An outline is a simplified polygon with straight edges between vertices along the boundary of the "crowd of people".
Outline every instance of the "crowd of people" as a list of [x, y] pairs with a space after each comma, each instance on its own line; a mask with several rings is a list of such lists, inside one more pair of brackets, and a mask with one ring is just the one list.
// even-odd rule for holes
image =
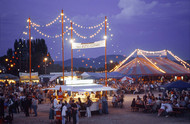
[[13, 119], [13, 113], [17, 113], [24, 112], [26, 117], [32, 116], [36, 117], [38, 115], [37, 112], [38, 104], [42, 104], [41, 103], [43, 100], [43, 93], [41, 89], [37, 86], [32, 86], [25, 84], [19, 86], [15, 84], [6, 84], [6, 86], [4, 85], [1, 86], [0, 91], [0, 120], [12, 121]]
[[[59, 100], [54, 96], [53, 95], [53, 99], [51, 103], [51, 107], [49, 113], [49, 118], [52, 123], [55, 119], [54, 118], [55, 116], [57, 120], [62, 121], [62, 124], [64, 124], [71, 121], [72, 119], [73, 124], [79, 124], [79, 117], [85, 117], [85, 116], [89, 118], [91, 117], [91, 107], [93, 103], [89, 95], [87, 98], [86, 102], [81, 102], [81, 98], [79, 96], [78, 100], [75, 100], [72, 98], [71, 97], [68, 103], [66, 100]], [[99, 96], [98, 105], [99, 111], [98, 109], [99, 114], [108, 114], [108, 104], [107, 100], [108, 98], [105, 92], [102, 96]]]
[[173, 90], [167, 91], [164, 90], [162, 94], [158, 94], [158, 96], [156, 96], [152, 93], [144, 94], [142, 98], [141, 99], [139, 95], [138, 94], [136, 100], [134, 97], [131, 104], [131, 108], [134, 109], [138, 109], [138, 111], [141, 107], [146, 113], [147, 111], [152, 112], [158, 112], [158, 116], [162, 116], [163, 115], [167, 117], [170, 115], [183, 112], [186, 110], [190, 110], [190, 92], [188, 91], [177, 91]]
[[[26, 117], [34, 116], [34, 117], [38, 116], [38, 104], [42, 104], [43, 101], [50, 103], [49, 118], [53, 124], [56, 120], [60, 120], [64, 124], [68, 122], [72, 122], [74, 124], [79, 124], [79, 117], [91, 117], [91, 107], [93, 103], [89, 95], [85, 102], [81, 102], [80, 96], [77, 100], [72, 98], [72, 96], [69, 96], [69, 103], [65, 100], [59, 100], [57, 99], [54, 91], [49, 90], [48, 92], [37, 85], [21, 84], [23, 85], [9, 84], [8, 85], [4, 85], [0, 87], [0, 119], [11, 121], [14, 119], [13, 114], [23, 112]], [[114, 108], [123, 108], [124, 98], [125, 93], [137, 94], [144, 93], [143, 97], [141, 99], [140, 95], [136, 95], [138, 96], [132, 100], [131, 108], [138, 109], [142, 109], [146, 112], [157, 112], [159, 116], [164, 116], [168, 117], [169, 114], [173, 112], [177, 109], [183, 110], [190, 109], [190, 92], [184, 91], [178, 91], [174, 90], [166, 91], [165, 90], [156, 97], [153, 92], [154, 90], [161, 91], [159, 87], [163, 84], [155, 81], [154, 83], [147, 83], [141, 82], [132, 84], [130, 83], [120, 83], [108, 84], [110, 85], [118, 87], [118, 91], [113, 95], [111, 102]], [[98, 114], [108, 114], [108, 98], [106, 92], [101, 95], [97, 95], [98, 101], [98, 109], [99, 107]], [[50, 99], [46, 101], [46, 98]]]

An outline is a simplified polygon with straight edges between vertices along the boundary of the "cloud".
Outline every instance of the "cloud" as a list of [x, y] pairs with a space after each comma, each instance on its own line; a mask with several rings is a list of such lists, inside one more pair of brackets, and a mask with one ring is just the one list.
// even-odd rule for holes
[[189, 5], [190, 7], [190, 2], [189, 0], [173, 1], [166, 0], [165, 2], [162, 2], [158, 0], [153, 0], [155, 1], [148, 2], [144, 0], [120, 0], [118, 4], [118, 7], [122, 10], [118, 14], [113, 16], [114, 19], [121, 20], [126, 20], [133, 19], [136, 17], [150, 18], [161, 19], [172, 19], [179, 18], [179, 16], [188, 16], [190, 12]]
[[147, 11], [148, 11], [155, 7], [158, 3], [157, 1], [153, 1], [149, 3], [146, 2], [141, 0], [120, 0], [118, 4], [118, 6], [121, 10], [121, 12], [115, 16], [118, 19], [122, 19], [124, 18], [128, 19], [134, 16], [145, 15]]

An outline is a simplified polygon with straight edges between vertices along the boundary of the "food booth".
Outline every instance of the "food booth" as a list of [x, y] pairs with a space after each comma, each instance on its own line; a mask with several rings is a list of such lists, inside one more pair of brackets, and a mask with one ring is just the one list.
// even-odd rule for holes
[[65, 85], [57, 85], [53, 88], [47, 88], [50, 89], [57, 91], [55, 93], [57, 97], [61, 88], [63, 97], [63, 101], [65, 101], [69, 102], [70, 98], [75, 99], [73, 100], [78, 101], [78, 98], [80, 98], [82, 103], [85, 103], [87, 101], [87, 97], [89, 96], [93, 103], [90, 108], [92, 112], [93, 111], [98, 111], [99, 109], [98, 100], [99, 102], [99, 96], [102, 95], [103, 91], [112, 91], [116, 90], [116, 89], [109, 87], [104, 86], [99, 84], [94, 83], [94, 80], [90, 79], [86, 80], [67, 80], [65, 83]]

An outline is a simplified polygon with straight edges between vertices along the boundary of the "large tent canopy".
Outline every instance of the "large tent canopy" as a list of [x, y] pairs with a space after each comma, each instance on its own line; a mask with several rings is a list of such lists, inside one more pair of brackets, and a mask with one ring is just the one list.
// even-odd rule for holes
[[[190, 71], [188, 67], [190, 67], [190, 64], [184, 61], [175, 55], [170, 51], [169, 50], [153, 51], [148, 51], [137, 49], [134, 51], [127, 57], [118, 65], [113, 69], [110, 71], [119, 72], [123, 74], [128, 75], [134, 76], [132, 75], [139, 76], [160, 75], [190, 75]], [[169, 54], [182, 64], [183, 65], [180, 65], [174, 62], [167, 58], [167, 54]], [[129, 58], [135, 54], [136, 53], [137, 53], [137, 57], [130, 61], [131, 62], [126, 63]]]
[[[122, 66], [116, 70], [114, 71], [127, 75], [146, 75], [180, 75], [189, 74], [190, 76], [190, 71], [182, 66], [172, 61], [167, 58], [163, 57], [148, 57], [149, 60], [151, 60], [151, 62], [149, 61], [145, 58], [139, 57], [137, 57], [133, 59], [133, 60]], [[159, 70], [162, 69], [165, 73]], [[157, 67], [154, 66], [156, 65]], [[152, 64], [153, 63], [155, 64]]]

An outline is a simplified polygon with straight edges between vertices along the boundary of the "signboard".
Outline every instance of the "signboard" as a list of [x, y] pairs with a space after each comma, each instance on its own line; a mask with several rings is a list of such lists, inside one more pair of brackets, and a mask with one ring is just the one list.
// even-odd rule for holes
[[72, 45], [72, 49], [85, 49], [92, 48], [105, 47], [105, 40], [100, 40], [102, 41], [98, 41], [90, 43], [73, 43]]
[[167, 56], [167, 52], [165, 50], [161, 51], [150, 51], [138, 50], [137, 53], [137, 55], [141, 55], [144, 54], [146, 56]]
[[[27, 73], [19, 72], [19, 76], [30, 76], [30, 73]], [[33, 72], [32, 71], [31, 76], [38, 76], [38, 72]]]

